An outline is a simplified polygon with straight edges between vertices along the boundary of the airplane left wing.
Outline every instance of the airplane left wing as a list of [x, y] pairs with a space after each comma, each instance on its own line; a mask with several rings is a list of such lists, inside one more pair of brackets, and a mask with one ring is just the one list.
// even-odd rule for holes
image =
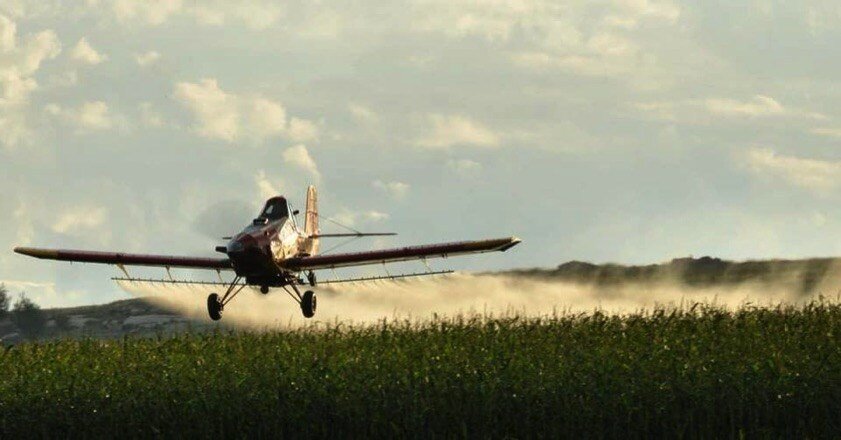
[[498, 251], [505, 251], [521, 242], [520, 238], [512, 237], [504, 238], [474, 241], [468, 241], [417, 246], [372, 251], [291, 258], [283, 261], [282, 266], [286, 269], [294, 271], [325, 269], [405, 261]]
[[19, 247], [14, 249], [16, 253], [36, 258], [61, 261], [134, 266], [147, 266], [220, 270], [228, 270], [233, 268], [229, 259], [225, 258], [213, 258], [135, 254], [71, 250], [28, 248]]

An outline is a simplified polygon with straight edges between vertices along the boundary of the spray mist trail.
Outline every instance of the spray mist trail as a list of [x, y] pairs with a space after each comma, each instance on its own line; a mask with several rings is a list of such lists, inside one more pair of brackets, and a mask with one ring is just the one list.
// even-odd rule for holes
[[[460, 314], [543, 316], [559, 313], [576, 313], [600, 310], [606, 313], [619, 314], [660, 307], [680, 307], [699, 302], [708, 303], [732, 309], [747, 304], [759, 305], [796, 304], [811, 301], [821, 294], [832, 295], [830, 283], [818, 283], [811, 293], [798, 292], [791, 283], [778, 280], [774, 282], [747, 282], [734, 285], [691, 287], [676, 281], [663, 280], [646, 283], [629, 283], [607, 286], [573, 283], [521, 276], [455, 274], [436, 278], [355, 283], [318, 288], [319, 308], [316, 317], [311, 320], [304, 319], [297, 304], [280, 289], [273, 289], [269, 295], [263, 295], [255, 288], [246, 288], [225, 308], [223, 323], [252, 328], [293, 328], [320, 323], [337, 323], [370, 324], [386, 319], [403, 319], [422, 320], [435, 316], [452, 316]], [[219, 287], [198, 285], [174, 285], [133, 281], [119, 283], [122, 288], [135, 296], [148, 297], [157, 304], [192, 318], [206, 320], [205, 298], [213, 291], [218, 291]], [[833, 286], [839, 277], [832, 276], [830, 281]]]

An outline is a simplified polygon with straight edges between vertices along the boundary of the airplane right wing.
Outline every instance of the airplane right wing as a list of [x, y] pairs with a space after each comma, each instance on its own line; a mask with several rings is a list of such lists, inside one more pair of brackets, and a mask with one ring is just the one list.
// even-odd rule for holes
[[498, 251], [505, 251], [521, 242], [520, 238], [512, 237], [505, 238], [424, 245], [372, 251], [291, 258], [283, 261], [282, 266], [286, 269], [294, 271], [327, 269], [386, 263], [433, 258]]

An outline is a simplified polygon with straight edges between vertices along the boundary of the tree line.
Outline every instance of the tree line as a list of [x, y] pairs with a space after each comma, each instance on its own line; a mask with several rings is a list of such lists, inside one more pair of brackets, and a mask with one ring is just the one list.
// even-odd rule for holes
[[0, 321], [4, 320], [8, 318], [12, 321], [22, 334], [28, 337], [36, 337], [41, 336], [46, 328], [47, 317], [39, 305], [26, 296], [25, 292], [19, 293], [16, 300], [13, 302], [9, 292], [5, 285], [0, 284]]

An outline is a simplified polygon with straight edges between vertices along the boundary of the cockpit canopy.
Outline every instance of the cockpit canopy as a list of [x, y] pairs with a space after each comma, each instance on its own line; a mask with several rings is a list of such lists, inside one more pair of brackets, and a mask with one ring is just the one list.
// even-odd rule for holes
[[259, 218], [264, 218], [269, 221], [273, 221], [289, 217], [290, 213], [287, 201], [284, 197], [275, 197], [270, 199], [266, 202], [265, 206], [260, 215]]

